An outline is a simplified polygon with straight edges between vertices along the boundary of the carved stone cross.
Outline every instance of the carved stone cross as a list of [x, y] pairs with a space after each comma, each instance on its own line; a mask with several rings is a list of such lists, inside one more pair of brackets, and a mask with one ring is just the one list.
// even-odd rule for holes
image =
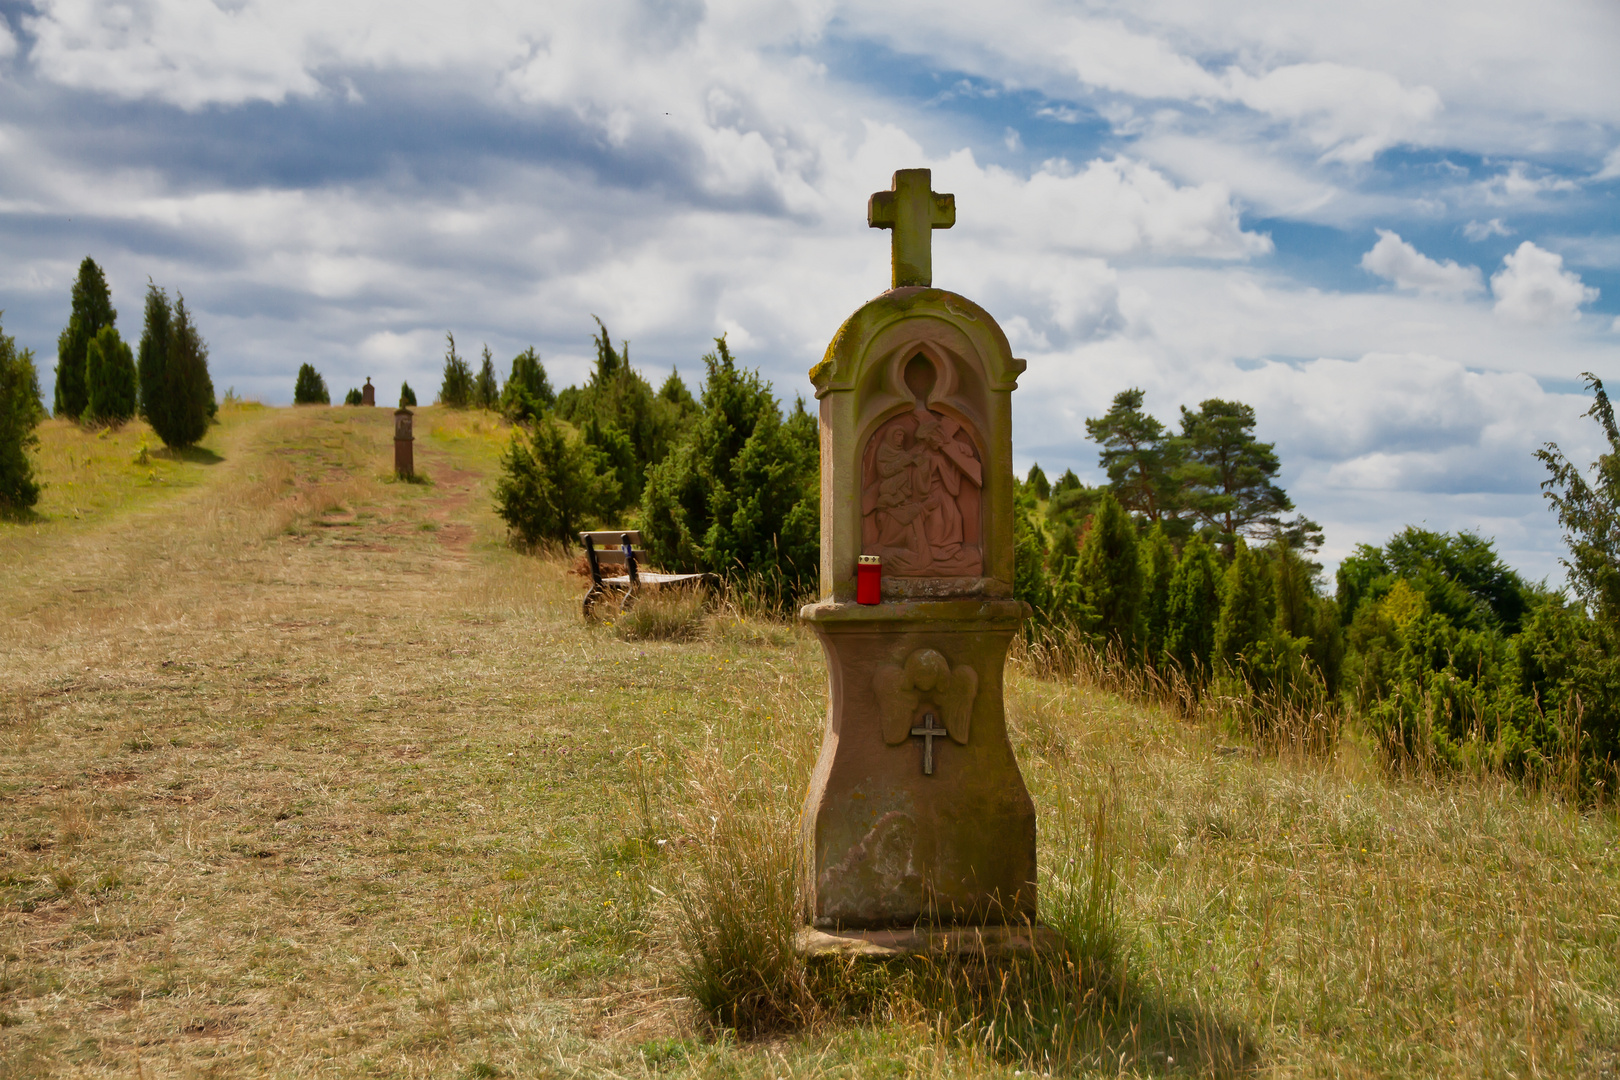
[[955, 222], [954, 195], [934, 193], [931, 189], [931, 171], [927, 169], [905, 169], [894, 172], [891, 190], [873, 193], [869, 198], [868, 221], [870, 227], [891, 229], [892, 287], [931, 286], [931, 233], [934, 228], [951, 228]]
[[932, 711], [924, 714], [924, 726], [910, 728], [910, 735], [923, 737], [924, 741], [924, 752], [923, 771], [925, 775], [933, 775], [934, 770], [933, 747], [933, 739], [947, 736], [947, 729], [942, 726], [936, 726], [936, 719]]

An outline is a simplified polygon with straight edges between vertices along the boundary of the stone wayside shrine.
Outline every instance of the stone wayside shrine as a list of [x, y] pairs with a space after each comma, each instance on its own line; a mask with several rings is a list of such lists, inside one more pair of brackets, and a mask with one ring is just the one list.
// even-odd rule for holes
[[[1002, 675], [1008, 646], [1029, 608], [1013, 598], [1015, 485], [1011, 457], [1011, 394], [1026, 363], [1012, 356], [1006, 337], [990, 314], [963, 296], [931, 287], [931, 233], [955, 224], [954, 196], [931, 192], [929, 169], [897, 171], [892, 189], [870, 197], [868, 224], [891, 230], [893, 286], [846, 320], [810, 374], [821, 409], [821, 600], [801, 610], [823, 645], [829, 668], [830, 702], [824, 739], [801, 819], [808, 924], [797, 939], [802, 952], [883, 956], [926, 951], [1005, 951], [1031, 948], [1052, 933], [1036, 926], [1036, 815], [1006, 733]], [[857, 566], [882, 574], [878, 603], [857, 603]]]

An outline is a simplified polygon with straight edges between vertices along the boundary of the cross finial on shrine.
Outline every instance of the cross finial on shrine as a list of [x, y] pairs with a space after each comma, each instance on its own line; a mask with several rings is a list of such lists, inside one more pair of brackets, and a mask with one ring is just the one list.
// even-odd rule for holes
[[936, 228], [951, 228], [955, 222], [954, 195], [934, 193], [931, 189], [931, 171], [927, 169], [905, 169], [894, 172], [891, 190], [876, 192], [869, 197], [868, 222], [870, 227], [891, 229], [892, 273], [893, 288], [932, 285], [931, 254], [931, 231]]

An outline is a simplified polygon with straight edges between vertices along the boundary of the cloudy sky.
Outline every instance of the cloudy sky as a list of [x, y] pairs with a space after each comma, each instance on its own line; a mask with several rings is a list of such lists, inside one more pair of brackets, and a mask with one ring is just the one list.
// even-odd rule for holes
[[844, 316], [887, 286], [887, 234], [865, 228], [865, 199], [899, 167], [932, 167], [935, 189], [956, 194], [958, 226], [935, 236], [935, 284], [972, 296], [997, 316], [1029, 368], [1015, 401], [1017, 463], [1098, 476], [1082, 423], [1132, 385], [1163, 420], [1214, 395], [1252, 403], [1299, 509], [1326, 525], [1328, 562], [1407, 523], [1481, 531], [1532, 577], [1558, 576], [1559, 530], [1540, 497], [1533, 448], [1551, 439], [1588, 462], [1598, 448], [1579, 374], [1620, 379], [1620, 6], [1607, 1], [1268, 2], [1000, 3], [650, 2], [199, 0], [0, 0], [0, 302], [6, 331], [41, 355], [47, 383], [76, 265], [88, 253], [107, 269], [125, 334], [135, 337], [146, 279], [183, 293], [199, 315], [219, 388], [286, 403], [299, 362], [314, 362], [337, 394], [371, 376], [390, 399], [401, 378], [432, 392], [448, 329], [471, 357], [487, 342], [500, 364], [533, 343], [559, 386], [582, 378], [597, 314], [656, 380], [674, 364], [690, 377], [718, 333], [790, 399]]

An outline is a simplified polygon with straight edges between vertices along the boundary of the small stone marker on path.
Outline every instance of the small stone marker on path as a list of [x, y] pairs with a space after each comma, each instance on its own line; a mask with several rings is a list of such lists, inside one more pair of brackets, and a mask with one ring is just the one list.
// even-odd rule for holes
[[413, 438], [412, 429], [413, 413], [402, 405], [395, 411], [395, 469], [397, 478], [410, 480], [414, 477]]
[[[1029, 608], [1013, 598], [1015, 485], [1011, 457], [1011, 393], [1026, 362], [1012, 356], [1005, 335], [986, 311], [960, 295], [931, 287], [931, 233], [955, 224], [954, 196], [932, 192], [929, 169], [897, 171], [892, 190], [871, 196], [868, 224], [892, 230], [893, 287], [847, 319], [810, 375], [821, 404], [821, 600], [800, 612], [822, 642], [830, 675], [828, 724], [804, 806], [803, 835], [808, 924], [798, 937], [801, 952], [884, 956], [916, 952], [1019, 952], [1050, 940], [1052, 932], [1036, 925], [1036, 815], [1008, 739], [1003, 706], [1003, 671], [1008, 645]], [[881, 558], [881, 602], [857, 604], [857, 566], [862, 556]]]
[[367, 376], [365, 384], [362, 388], [362, 405], [374, 407], [376, 403], [375, 396], [375, 389], [371, 382]]

